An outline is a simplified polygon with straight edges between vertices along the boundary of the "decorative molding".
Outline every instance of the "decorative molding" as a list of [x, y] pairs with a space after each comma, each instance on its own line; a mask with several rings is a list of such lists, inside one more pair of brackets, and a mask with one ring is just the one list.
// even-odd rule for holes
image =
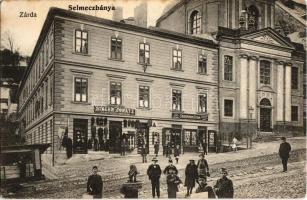
[[240, 54], [240, 56], [239, 54], [240, 58], [246, 58], [247, 60], [248, 56], [247, 54]]
[[70, 69], [70, 71], [74, 73], [81, 74], [91, 75], [94, 73], [91, 71], [87, 71], [76, 69]]
[[252, 60], [258, 60], [260, 59], [256, 56], [249, 56], [249, 59]]
[[151, 83], [155, 80], [148, 79], [138, 78], [134, 78], [137, 80], [135, 81], [144, 82], [149, 82]]
[[126, 79], [126, 76], [119, 75], [111, 74], [107, 74], [107, 77], [119, 79]]
[[279, 65], [284, 65], [285, 63], [285, 61], [279, 60], [278, 60], [275, 62]]
[[185, 85], [186, 84], [182, 84], [170, 82], [169, 84], [172, 86], [179, 87], [184, 87]]
[[204, 90], [208, 91], [209, 89], [210, 88], [199, 86], [195, 86], [197, 90]]
[[278, 45], [282, 45], [279, 43], [271, 37], [267, 35], [262, 35], [264, 36], [261, 36], [253, 39], [256, 41], [258, 41], [271, 44]]
[[286, 61], [285, 65], [288, 66], [292, 67], [293, 65], [293, 63], [287, 62]]

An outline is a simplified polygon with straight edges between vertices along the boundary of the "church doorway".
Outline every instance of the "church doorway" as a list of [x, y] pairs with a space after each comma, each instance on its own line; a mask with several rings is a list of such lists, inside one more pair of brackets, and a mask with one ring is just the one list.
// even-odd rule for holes
[[260, 101], [260, 131], [263, 132], [270, 132], [272, 131], [271, 127], [272, 123], [272, 107], [270, 101], [267, 99], [265, 98]]

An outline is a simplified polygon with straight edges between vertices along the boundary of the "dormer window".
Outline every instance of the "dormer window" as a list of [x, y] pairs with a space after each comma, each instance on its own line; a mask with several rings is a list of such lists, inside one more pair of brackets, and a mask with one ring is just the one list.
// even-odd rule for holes
[[201, 29], [200, 30], [201, 26], [201, 18], [200, 13], [196, 10], [192, 12], [190, 16], [190, 33], [193, 34], [199, 34]]

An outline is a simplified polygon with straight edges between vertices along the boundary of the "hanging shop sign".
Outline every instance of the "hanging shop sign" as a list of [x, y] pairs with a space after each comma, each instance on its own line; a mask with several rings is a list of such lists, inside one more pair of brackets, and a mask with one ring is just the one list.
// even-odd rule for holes
[[94, 106], [94, 113], [101, 113], [115, 115], [133, 115], [134, 117], [135, 113], [135, 109], [120, 107], [104, 106]]
[[208, 114], [194, 114], [178, 113], [172, 113], [172, 118], [177, 119], [186, 119], [197, 120], [208, 121]]

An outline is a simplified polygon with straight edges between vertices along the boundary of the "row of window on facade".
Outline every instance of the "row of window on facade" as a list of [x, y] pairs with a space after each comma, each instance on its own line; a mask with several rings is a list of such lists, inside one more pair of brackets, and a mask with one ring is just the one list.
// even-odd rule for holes
[[[88, 100], [88, 79], [86, 78], [80, 78], [76, 77], [75, 80], [75, 88], [74, 101], [77, 102], [87, 102]], [[110, 95], [109, 104], [117, 106], [118, 105], [122, 105], [122, 84], [121, 82], [117, 82], [111, 81], [110, 84]], [[150, 108], [150, 86], [143, 85], [139, 85], [139, 93], [138, 104], [139, 108]], [[177, 111], [182, 111], [182, 91], [177, 89], [173, 89], [172, 92], [172, 110]], [[198, 94], [198, 112], [206, 113], [207, 111], [207, 94], [205, 93], [203, 94]]]
[[[88, 54], [88, 35], [87, 31], [83, 30], [76, 30], [75, 33], [75, 52], [78, 53], [84, 54]], [[123, 44], [122, 38], [114, 36], [112, 38], [111, 36], [110, 58], [114, 60], [122, 60], [123, 52], [122, 54]], [[151, 61], [150, 58], [150, 44], [145, 42], [139, 44], [139, 63], [144, 65], [145, 64], [149, 65]], [[177, 48], [173, 48], [175, 49], [172, 49], [172, 68], [170, 69], [178, 70], [182, 70], [182, 49]], [[205, 74], [207, 73], [207, 58], [204, 52], [203, 51], [199, 54], [198, 63], [198, 73]]]
[[41, 78], [44, 71], [47, 67], [51, 59], [53, 58], [54, 54], [54, 40], [53, 29], [51, 29], [49, 33], [46, 37], [40, 48], [40, 51], [38, 52], [30, 72], [28, 76], [28, 78], [24, 85], [24, 89], [22, 95], [22, 100], [25, 101], [26, 99], [30, 94], [33, 89], [36, 85], [36, 84], [40, 79]]
[[50, 120], [43, 123], [40, 125], [36, 127], [38, 128], [32, 131], [32, 132], [27, 134], [25, 137], [26, 142], [29, 144], [39, 144], [50, 143], [52, 138], [52, 133], [51, 135], [53, 128], [53, 120]]
[[[272, 76], [271, 73], [271, 62], [266, 60], [260, 60], [260, 82], [261, 84], [270, 85], [271, 83]], [[228, 55], [225, 55], [224, 58], [224, 80], [231, 81], [233, 81], [233, 69], [234, 71], [233, 64], [233, 57]], [[297, 67], [292, 67], [291, 70], [291, 88], [294, 89], [298, 89], [299, 81], [299, 72]]]
[[50, 105], [51, 107], [53, 100], [53, 82], [52, 75], [45, 80], [37, 90], [36, 94], [29, 100], [29, 102], [25, 108], [25, 125], [27, 125], [33, 121], [47, 110]]

